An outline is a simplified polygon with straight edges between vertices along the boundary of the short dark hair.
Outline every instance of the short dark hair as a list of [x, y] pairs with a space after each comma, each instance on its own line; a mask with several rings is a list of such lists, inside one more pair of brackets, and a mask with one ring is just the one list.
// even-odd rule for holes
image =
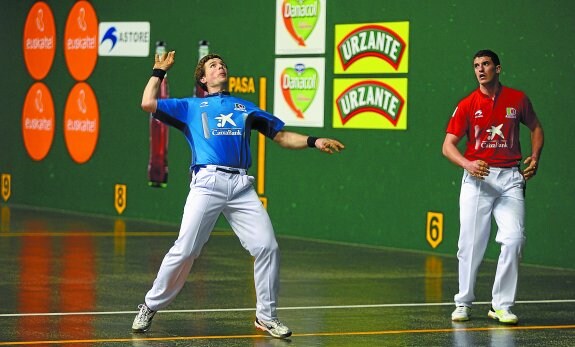
[[500, 62], [499, 58], [497, 54], [491, 50], [486, 49], [484, 50], [480, 50], [474, 55], [473, 60], [480, 57], [490, 57], [493, 62], [496, 66], [499, 65], [501, 65]]
[[211, 59], [217, 58], [223, 61], [222, 57], [220, 55], [212, 53], [205, 56], [200, 59], [196, 67], [195, 72], [195, 76], [196, 82], [203, 90], [207, 91], [207, 86], [203, 83], [200, 81], [205, 75], [205, 63]]

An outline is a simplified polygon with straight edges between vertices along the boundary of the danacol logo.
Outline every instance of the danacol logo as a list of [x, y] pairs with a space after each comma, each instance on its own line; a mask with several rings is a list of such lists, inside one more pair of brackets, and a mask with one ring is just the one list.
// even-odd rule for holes
[[320, 9], [320, 5], [318, 0], [284, 0], [282, 6], [282, 16], [284, 23], [286, 29], [292, 38], [296, 41], [299, 46], [306, 46], [306, 40], [313, 31], [318, 21], [318, 13]]
[[291, 67], [285, 68], [281, 75], [281, 89], [286, 103], [298, 118], [304, 118], [304, 114], [311, 104], [312, 103], [317, 92], [319, 77], [318, 72], [312, 67], [307, 67], [302, 63], [296, 63], [293, 68]]

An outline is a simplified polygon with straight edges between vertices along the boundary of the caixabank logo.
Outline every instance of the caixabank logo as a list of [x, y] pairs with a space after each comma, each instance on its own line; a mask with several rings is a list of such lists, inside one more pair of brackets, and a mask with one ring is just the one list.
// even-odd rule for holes
[[379, 79], [372, 79], [334, 79], [334, 87], [333, 128], [342, 128], [381, 129], [403, 130], [407, 128], [407, 78]]
[[335, 74], [394, 73], [408, 73], [409, 32], [409, 22], [391, 22], [387, 23], [343, 24], [335, 25], [334, 70]]

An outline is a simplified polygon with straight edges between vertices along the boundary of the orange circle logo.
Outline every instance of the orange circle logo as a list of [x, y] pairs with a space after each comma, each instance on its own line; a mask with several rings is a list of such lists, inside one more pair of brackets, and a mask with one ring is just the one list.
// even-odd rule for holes
[[81, 82], [75, 85], [69, 93], [64, 112], [64, 133], [65, 141], [69, 154], [76, 163], [81, 164], [87, 162], [91, 157], [95, 149], [98, 138], [99, 130], [99, 113], [97, 101], [94, 92], [87, 83]]
[[64, 53], [67, 66], [70, 73], [75, 80], [80, 81], [86, 80], [91, 74], [96, 64], [98, 53], [98, 22], [95, 11], [90, 3], [86, 1], [78, 1], [71, 9], [67, 19], [64, 36]]
[[27, 70], [34, 79], [39, 80], [43, 79], [48, 73], [52, 65], [54, 59], [56, 42], [55, 25], [53, 14], [49, 6], [43, 2], [36, 2], [29, 11], [24, 27], [23, 44], [24, 59]]
[[55, 116], [53, 99], [51, 94], [46, 85], [39, 81], [32, 85], [27, 94], [24, 103], [22, 114], [22, 132], [25, 148], [30, 157], [34, 160], [39, 161], [45, 158], [49, 151], [53, 142], [55, 125]]

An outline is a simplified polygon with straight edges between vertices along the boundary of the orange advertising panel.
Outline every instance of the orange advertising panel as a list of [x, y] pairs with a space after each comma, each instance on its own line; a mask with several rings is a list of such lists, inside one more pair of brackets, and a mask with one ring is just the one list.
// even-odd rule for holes
[[25, 99], [22, 114], [22, 132], [24, 144], [28, 155], [34, 160], [39, 161], [45, 158], [51, 147], [54, 138], [55, 120], [54, 104], [52, 96], [47, 86], [41, 82], [37, 82], [30, 87]]
[[97, 143], [99, 131], [99, 110], [95, 94], [89, 85], [83, 82], [79, 82], [73, 87], [68, 96], [64, 112], [64, 134], [66, 146], [71, 157], [76, 163], [81, 164], [87, 162], [91, 157], [95, 149]]
[[96, 64], [98, 53], [98, 21], [95, 11], [90, 3], [86, 1], [78, 1], [71, 9], [67, 19], [64, 36], [64, 53], [67, 66], [70, 73], [75, 80], [80, 81], [86, 80], [92, 73]]
[[407, 78], [372, 78], [370, 79], [334, 79], [334, 88], [333, 128], [376, 129], [407, 130]]
[[49, 6], [44, 2], [41, 1], [34, 4], [30, 10], [27, 17], [24, 28], [23, 43], [23, 54], [26, 67], [31, 76], [36, 80], [40, 80], [47, 76], [54, 60], [56, 44], [56, 32], [53, 14]]

